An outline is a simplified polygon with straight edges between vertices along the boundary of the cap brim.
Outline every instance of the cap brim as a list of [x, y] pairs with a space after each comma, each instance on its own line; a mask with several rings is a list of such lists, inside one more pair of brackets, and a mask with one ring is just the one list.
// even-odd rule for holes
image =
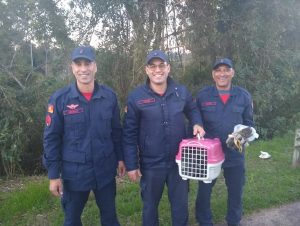
[[94, 61], [95, 60], [91, 58], [86, 56], [77, 56], [71, 59], [73, 60], [71, 61], [75, 61], [79, 59], [82, 59], [90, 61]]
[[168, 62], [163, 58], [158, 56], [154, 56], [156, 57], [153, 57], [149, 59], [148, 58], [147, 64], [149, 64], [152, 60], [157, 59], [158, 59], [164, 62]]
[[224, 63], [219, 63], [215, 65], [214, 65], [213, 69], [215, 69], [221, 65], [225, 65], [229, 67], [229, 68], [233, 68], [232, 67], [230, 64]]

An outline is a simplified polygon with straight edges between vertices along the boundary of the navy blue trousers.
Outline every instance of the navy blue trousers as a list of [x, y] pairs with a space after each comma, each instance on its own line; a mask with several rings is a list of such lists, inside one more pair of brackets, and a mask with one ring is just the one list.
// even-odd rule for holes
[[[244, 165], [238, 165], [240, 166], [227, 167], [223, 169], [224, 176], [227, 189], [228, 196], [227, 203], [227, 209], [226, 220], [228, 224], [238, 225], [241, 219], [242, 215], [242, 201], [243, 189], [245, 182], [245, 170]], [[200, 226], [213, 226], [212, 219], [212, 214], [210, 202], [211, 197], [212, 189], [216, 182], [216, 178], [212, 183], [208, 183], [206, 184], [199, 180], [198, 192], [196, 200], [196, 218]]]
[[178, 168], [177, 166], [169, 169], [159, 169], [143, 170], [141, 179], [140, 183], [141, 189], [141, 195], [143, 203], [143, 226], [159, 226], [158, 206], [163, 193], [164, 187], [166, 183], [168, 190], [168, 197], [170, 204], [171, 208], [172, 226], [187, 226], [188, 222], [188, 181], [184, 180], [179, 176]]
[[[82, 226], [81, 217], [84, 207], [88, 199], [90, 191], [70, 191], [64, 188], [63, 195], [61, 201], [64, 212], [64, 226]], [[115, 179], [112, 182], [99, 190], [93, 190], [98, 208], [99, 208], [101, 221], [100, 221], [102, 226], [120, 226], [117, 218], [115, 205], [116, 185]]]

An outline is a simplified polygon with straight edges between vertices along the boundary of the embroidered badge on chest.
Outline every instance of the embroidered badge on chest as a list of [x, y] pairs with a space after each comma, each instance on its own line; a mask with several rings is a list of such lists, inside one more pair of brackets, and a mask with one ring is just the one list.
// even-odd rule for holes
[[215, 102], [202, 102], [201, 105], [201, 106], [205, 107], [203, 106], [216, 106], [217, 103]]
[[63, 111], [64, 116], [65, 115], [69, 115], [76, 114], [83, 112], [83, 108], [80, 108], [78, 104], [72, 104], [65, 106], [69, 109]]
[[156, 101], [155, 98], [149, 98], [145, 99], [139, 100], [137, 102], [138, 105], [148, 104], [153, 103]]
[[71, 105], [67, 105], [66, 107], [71, 110], [77, 109], [76, 108], [80, 105], [76, 104], [69, 104]]

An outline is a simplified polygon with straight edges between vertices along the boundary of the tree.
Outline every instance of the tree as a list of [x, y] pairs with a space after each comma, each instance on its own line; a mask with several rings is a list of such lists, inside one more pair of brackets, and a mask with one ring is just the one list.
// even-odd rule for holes
[[[44, 110], [46, 99], [49, 94], [47, 91], [52, 90], [46, 84], [52, 79], [43, 77], [50, 71], [53, 73], [58, 66], [54, 65], [50, 68], [46, 65], [51, 65], [52, 55], [48, 55], [48, 47], [53, 49], [59, 45], [64, 46], [59, 43], [61, 35], [65, 32], [53, 23], [59, 16], [54, 13], [55, 5], [51, 9], [49, 0], [45, 6], [46, 1], [0, 1], [0, 47], [2, 51], [0, 55], [0, 106], [1, 110], [0, 115], [0, 173], [3, 172], [8, 176], [12, 176], [22, 171], [22, 164], [21, 160], [27, 159], [31, 159], [36, 161], [30, 161], [26, 167], [40, 163], [41, 147], [41, 138], [43, 123], [41, 115]], [[63, 42], [67, 42], [67, 38], [63, 38]], [[67, 37], [66, 31], [64, 36]]]

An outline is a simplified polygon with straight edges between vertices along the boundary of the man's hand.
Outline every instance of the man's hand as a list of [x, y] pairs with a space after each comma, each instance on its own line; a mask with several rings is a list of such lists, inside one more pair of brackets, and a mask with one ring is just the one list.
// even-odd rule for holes
[[200, 137], [204, 137], [205, 133], [204, 128], [197, 124], [196, 123], [193, 127], [193, 134], [195, 137], [198, 133]]
[[137, 170], [128, 171], [128, 174], [127, 172], [129, 179], [130, 177], [130, 180], [134, 182], [138, 181], [138, 180], [142, 175], [139, 169], [135, 169]]
[[60, 179], [50, 179], [49, 188], [50, 191], [54, 196], [59, 197], [63, 195], [63, 187], [62, 180]]
[[118, 175], [121, 177], [125, 176], [126, 171], [126, 167], [125, 166], [124, 161], [119, 161], [118, 164]]

